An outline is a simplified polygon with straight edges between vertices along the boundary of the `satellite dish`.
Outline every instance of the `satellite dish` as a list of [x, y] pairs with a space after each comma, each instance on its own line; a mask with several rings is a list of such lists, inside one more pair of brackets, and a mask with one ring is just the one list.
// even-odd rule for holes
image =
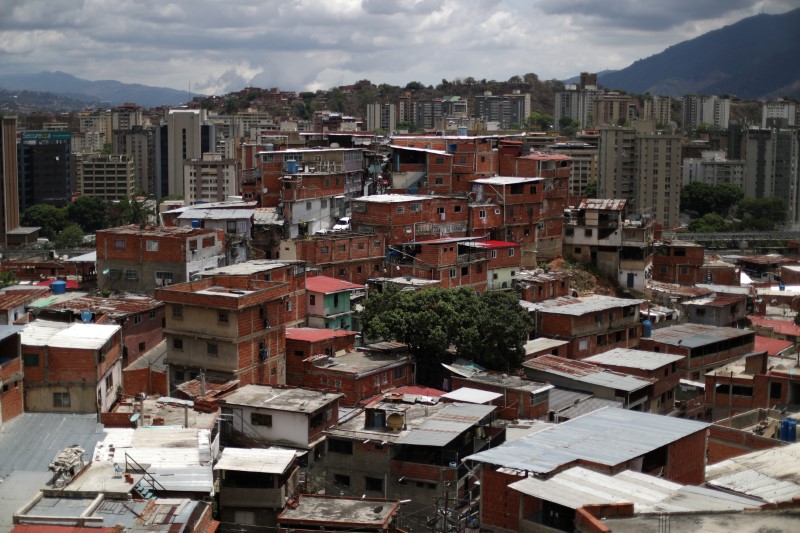
[[110, 269], [107, 268], [102, 271], [103, 275], [108, 275], [110, 273]]

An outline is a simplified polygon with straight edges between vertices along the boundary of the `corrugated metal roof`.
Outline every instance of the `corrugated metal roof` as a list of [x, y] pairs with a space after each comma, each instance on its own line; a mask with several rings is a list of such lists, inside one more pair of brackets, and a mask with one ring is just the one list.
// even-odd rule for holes
[[358, 332], [343, 330], [336, 330], [319, 328], [302, 327], [286, 328], [286, 340], [295, 340], [309, 342], [318, 342], [339, 337], [356, 336]]
[[224, 220], [249, 219], [253, 217], [253, 209], [191, 209], [183, 212], [178, 218], [178, 220]]
[[306, 290], [310, 292], [316, 292], [326, 294], [342, 291], [351, 290], [360, 290], [364, 289], [364, 285], [356, 284], [326, 276], [314, 276], [306, 279]]
[[753, 335], [753, 331], [727, 327], [707, 326], [707, 325], [687, 323], [654, 330], [650, 338], [655, 342], [676, 346], [682, 346], [690, 348], [694, 348], [749, 335]]
[[553, 339], [545, 337], [541, 337], [525, 342], [524, 348], [526, 355], [535, 353], [547, 350], [551, 350], [568, 344], [568, 341]]
[[497, 176], [493, 177], [476, 179], [471, 182], [472, 183], [494, 185], [511, 185], [544, 181], [544, 178], [538, 177], [523, 177], [501, 176]]
[[578, 297], [566, 296], [544, 301], [537, 303], [523, 301], [519, 302], [524, 305], [527, 309], [544, 313], [558, 314], [574, 316], [578, 316], [594, 312], [624, 307], [641, 305], [645, 300], [633, 299], [626, 299], [600, 295], [591, 295], [593, 296]]
[[442, 397], [451, 400], [479, 404], [484, 404], [492, 401], [502, 396], [501, 394], [467, 387], [463, 387], [443, 395]]
[[621, 348], [616, 348], [609, 351], [586, 358], [582, 359], [582, 361], [594, 364], [616, 366], [641, 369], [646, 370], [655, 370], [662, 367], [681, 360], [686, 357], [680, 355]]
[[102, 348], [122, 327], [116, 325], [85, 323], [70, 323], [36, 320], [26, 326], [22, 334], [22, 344], [28, 346], [44, 346], [64, 348], [87, 349], [97, 350]]
[[687, 436], [706, 429], [709, 425], [695, 421], [613, 408], [604, 408], [529, 436], [468, 457], [469, 460], [537, 473], [549, 473], [563, 465], [568, 464], [580, 459], [604, 465], [615, 466], [633, 459]]
[[624, 209], [627, 203], [627, 199], [583, 199], [579, 205], [579, 209], [608, 210], [620, 211]]
[[557, 414], [559, 420], [573, 419], [607, 407], [616, 408], [623, 408], [623, 402], [592, 397], [561, 410]]
[[523, 366], [533, 370], [571, 379], [575, 381], [595, 385], [631, 392], [644, 388], [652, 384], [653, 380], [638, 377], [605, 369], [590, 363], [549, 355], [545, 355], [540, 357], [523, 362]]
[[49, 309], [67, 309], [76, 314], [80, 314], [85, 308], [94, 313], [103, 313], [115, 318], [123, 317], [150, 311], [164, 306], [163, 302], [146, 296], [126, 294], [107, 298], [96, 296], [85, 296], [79, 297], [63, 302], [56, 303], [46, 308]]
[[592, 398], [592, 394], [556, 387], [549, 391], [549, 409], [552, 411], [558, 412], [579, 402]]
[[445, 446], [465, 431], [476, 425], [497, 407], [477, 404], [450, 404], [422, 422], [418, 427], [400, 436], [395, 442], [399, 444], [433, 446]]
[[574, 509], [593, 504], [633, 503], [637, 514], [672, 512], [709, 512], [739, 510], [760, 506], [758, 500], [736, 496], [721, 491], [698, 487], [685, 486], [652, 476], [631, 471], [624, 471], [612, 476], [580, 467], [574, 467], [545, 480], [530, 477], [508, 485], [512, 488], [524, 494]]
[[66, 260], [68, 262], [96, 262], [97, 258], [97, 252], [93, 251], [88, 253], [73, 257]]
[[792, 501], [793, 498], [800, 497], [800, 442], [788, 445], [754, 452], [729, 459], [706, 467], [706, 481], [708, 485], [760, 498], [772, 503]]
[[295, 451], [277, 448], [257, 449], [249, 449], [226, 447], [221, 453], [218, 461], [213, 470], [224, 470], [279, 474], [283, 474], [296, 458]]

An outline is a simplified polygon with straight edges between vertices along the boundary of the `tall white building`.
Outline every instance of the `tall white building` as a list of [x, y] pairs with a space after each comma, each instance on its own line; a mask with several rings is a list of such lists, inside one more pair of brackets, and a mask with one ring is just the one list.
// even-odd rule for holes
[[683, 97], [683, 125], [684, 129], [693, 129], [703, 125], [723, 129], [727, 129], [729, 125], [730, 115], [730, 99], [713, 96], [699, 96], [692, 95]]
[[732, 184], [744, 190], [745, 160], [727, 160], [725, 151], [703, 151], [700, 158], [686, 158], [683, 163], [683, 185], [699, 182], [713, 185], [726, 184]]
[[184, 184], [184, 161], [202, 158], [201, 139], [201, 132], [202, 118], [200, 110], [188, 109], [173, 109], [168, 111], [167, 122], [168, 146], [168, 174], [167, 178], [169, 194], [180, 195], [185, 195]]
[[239, 175], [239, 160], [223, 158], [222, 154], [204, 153], [202, 158], [186, 160], [184, 164], [184, 196], [187, 204], [194, 204], [198, 202], [216, 202], [223, 201], [229, 196], [233, 196], [239, 193], [240, 186], [237, 180]]
[[793, 102], [787, 101], [780, 99], [763, 102], [762, 108], [762, 117], [761, 128], [774, 127], [782, 127], [795, 126], [797, 123], [797, 105]]

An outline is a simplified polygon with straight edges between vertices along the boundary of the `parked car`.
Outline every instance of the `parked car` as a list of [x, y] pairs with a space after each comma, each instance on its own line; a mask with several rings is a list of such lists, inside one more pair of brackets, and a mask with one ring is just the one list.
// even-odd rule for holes
[[333, 231], [345, 231], [351, 229], [351, 217], [341, 217], [338, 221], [332, 228]]

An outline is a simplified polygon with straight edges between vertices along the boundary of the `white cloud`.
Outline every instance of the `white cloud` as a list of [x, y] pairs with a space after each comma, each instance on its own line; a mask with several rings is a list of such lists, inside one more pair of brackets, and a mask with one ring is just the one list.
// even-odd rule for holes
[[412, 80], [434, 85], [442, 80], [468, 77], [503, 80], [532, 71], [544, 79], [570, 77], [584, 70], [595, 71], [622, 67], [677, 43], [759, 12], [778, 13], [800, 6], [800, 0], [766, 0], [755, 4], [750, 0], [605, 0], [375, 0], [239, 0], [233, 3], [199, 0], [0, 0], [0, 87], [3, 74], [59, 70], [87, 79], [115, 79], [125, 82], [185, 89], [191, 82], [193, 90], [219, 94], [251, 85], [299, 90], [325, 89], [367, 78], [376, 83], [404, 85]]

